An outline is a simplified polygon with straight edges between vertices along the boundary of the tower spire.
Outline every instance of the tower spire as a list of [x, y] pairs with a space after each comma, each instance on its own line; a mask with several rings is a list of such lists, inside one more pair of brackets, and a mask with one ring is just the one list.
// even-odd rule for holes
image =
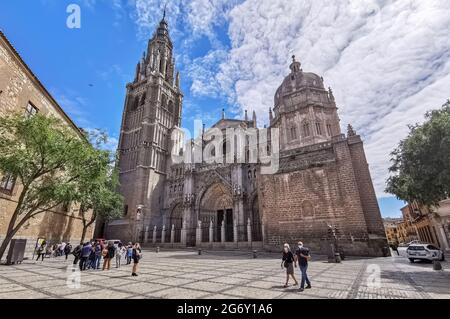
[[167, 1], [164, 6], [163, 17], [163, 19], [161, 20], [165, 20], [166, 15]]

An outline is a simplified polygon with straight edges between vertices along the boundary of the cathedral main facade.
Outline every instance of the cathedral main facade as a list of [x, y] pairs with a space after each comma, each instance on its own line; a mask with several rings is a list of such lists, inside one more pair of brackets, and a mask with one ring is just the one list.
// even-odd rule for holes
[[[105, 237], [173, 247], [254, 248], [278, 250], [284, 242], [294, 244], [300, 239], [316, 253], [327, 252], [332, 240], [348, 255], [381, 256], [387, 244], [382, 220], [360, 136], [349, 125], [346, 134], [342, 133], [333, 91], [325, 89], [323, 78], [313, 73], [304, 72], [300, 63], [293, 58], [289, 73], [275, 93], [273, 108], [269, 110], [270, 123], [266, 129], [258, 129], [256, 113], [241, 120], [225, 118], [225, 114], [209, 129], [203, 128], [199, 135], [186, 144], [181, 125], [183, 95], [180, 88], [180, 74], [176, 72], [172, 43], [164, 17], [148, 44], [148, 48], [137, 66], [134, 81], [128, 84], [119, 144], [120, 191], [125, 200], [124, 217], [107, 223]], [[255, 152], [277, 164], [268, 171], [266, 163], [255, 156]], [[237, 137], [225, 133], [230, 132], [244, 132], [245, 138], [236, 143]], [[256, 141], [248, 137], [245, 132], [257, 132]], [[242, 145], [242, 151], [232, 152], [238, 145]], [[205, 160], [205, 154], [210, 155], [215, 161]], [[223, 133], [224, 139], [217, 139], [218, 133]], [[212, 138], [210, 132], [216, 132]]]

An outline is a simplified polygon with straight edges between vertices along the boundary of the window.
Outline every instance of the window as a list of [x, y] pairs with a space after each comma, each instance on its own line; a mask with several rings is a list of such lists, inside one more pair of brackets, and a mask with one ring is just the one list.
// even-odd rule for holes
[[32, 102], [28, 102], [28, 104], [26, 108], [26, 112], [25, 114], [27, 118], [29, 118], [37, 114], [38, 113], [38, 109], [32, 104], [30, 103]]
[[334, 135], [332, 133], [332, 129], [331, 124], [327, 124], [326, 126], [327, 128], [327, 132], [329, 136], [330, 136]]
[[316, 131], [317, 135], [322, 135], [321, 123], [320, 125], [320, 123], [316, 123]]
[[303, 125], [304, 135], [306, 137], [310, 136], [310, 132], [309, 123], [306, 123]]
[[293, 140], [297, 139], [297, 134], [296, 129], [295, 127], [291, 127], [291, 139]]
[[12, 175], [11, 174], [7, 174], [3, 176], [0, 183], [0, 191], [6, 193], [12, 193], [13, 190], [16, 182], [16, 178]]
[[141, 98], [140, 105], [144, 105], [146, 100], [146, 93], [144, 92]]

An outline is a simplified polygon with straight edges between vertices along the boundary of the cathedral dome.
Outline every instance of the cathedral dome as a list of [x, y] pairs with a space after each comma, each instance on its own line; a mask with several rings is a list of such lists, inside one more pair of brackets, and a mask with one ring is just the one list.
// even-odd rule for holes
[[293, 62], [290, 67], [292, 72], [287, 76], [286, 76], [281, 85], [276, 91], [274, 105], [277, 106], [282, 102], [283, 97], [290, 94], [294, 92], [298, 92], [305, 88], [312, 88], [320, 90], [325, 90], [323, 80], [323, 78], [318, 75], [314, 73], [309, 73], [305, 72], [300, 68], [301, 64], [295, 60], [295, 56], [293, 56]]

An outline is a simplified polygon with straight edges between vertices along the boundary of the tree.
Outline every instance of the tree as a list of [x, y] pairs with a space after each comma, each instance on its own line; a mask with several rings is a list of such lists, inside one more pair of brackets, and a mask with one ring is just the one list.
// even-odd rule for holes
[[0, 117], [0, 171], [4, 174], [9, 174], [16, 177], [21, 186], [17, 204], [9, 222], [5, 237], [0, 247], [0, 259], [2, 258], [7, 247], [14, 236], [27, 221], [45, 212], [55, 212], [52, 210], [65, 203], [69, 203], [78, 198], [78, 191], [80, 183], [88, 184], [87, 179], [97, 180], [104, 162], [100, 155], [86, 139], [76, 133], [61, 121], [53, 117], [49, 117], [39, 114], [29, 117], [18, 114]]
[[426, 113], [426, 119], [425, 123], [421, 125], [417, 124], [410, 127], [409, 135], [405, 139], [400, 142], [398, 147], [391, 154], [391, 162], [393, 163], [389, 170], [393, 175], [387, 181], [387, 186], [386, 191], [395, 195], [400, 199], [409, 202], [415, 201], [426, 206], [438, 206], [440, 201], [444, 200], [450, 196], [450, 100], [439, 109]]
[[100, 216], [104, 220], [108, 220], [121, 217], [123, 212], [123, 199], [121, 195], [116, 192], [119, 184], [118, 179], [118, 174], [117, 169], [113, 166], [114, 160], [110, 152], [102, 149], [107, 140], [106, 134], [98, 131], [92, 131], [89, 136], [91, 143], [96, 146], [92, 150], [92, 160], [98, 160], [100, 165], [96, 165], [99, 169], [94, 176], [83, 176], [91, 172], [82, 170], [80, 173], [83, 177], [78, 184], [77, 191], [74, 200], [80, 203], [80, 214], [82, 219], [83, 227], [80, 243], [84, 242], [87, 230]]

